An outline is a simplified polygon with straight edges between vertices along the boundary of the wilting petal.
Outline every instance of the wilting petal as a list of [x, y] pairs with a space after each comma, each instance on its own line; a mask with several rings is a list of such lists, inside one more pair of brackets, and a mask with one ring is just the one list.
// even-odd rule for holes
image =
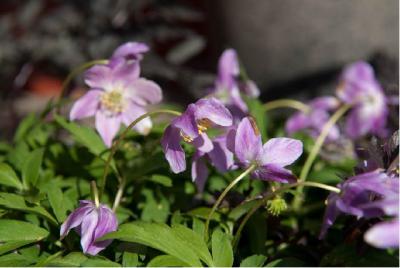
[[103, 111], [99, 111], [96, 113], [96, 117], [95, 124], [96, 128], [102, 138], [104, 142], [107, 147], [111, 147], [113, 139], [114, 139], [120, 128], [121, 121], [121, 117], [119, 116], [107, 116]]
[[67, 235], [70, 230], [76, 227], [81, 224], [84, 217], [94, 209], [94, 205], [89, 204], [87, 205], [83, 205], [78, 208], [68, 216], [65, 222], [61, 225], [60, 232], [60, 237], [63, 237]]
[[112, 56], [114, 58], [118, 58], [120, 57], [125, 58], [129, 60], [139, 60], [142, 58], [142, 54], [143, 54], [149, 51], [149, 47], [144, 43], [136, 42], [128, 42], [118, 47], [114, 52]]
[[192, 179], [195, 182], [198, 192], [202, 193], [204, 189], [205, 184], [208, 177], [208, 169], [203, 157], [205, 153], [198, 151], [193, 155], [191, 171]]
[[232, 125], [232, 116], [228, 109], [224, 106], [222, 102], [214, 98], [207, 99], [201, 99], [195, 103], [196, 107], [195, 116], [197, 120], [203, 119], [207, 119], [217, 125], [226, 127]]
[[74, 104], [70, 112], [70, 121], [83, 118], [95, 115], [95, 114], [99, 107], [99, 101], [100, 97], [103, 92], [101, 90], [97, 90], [93, 89], [94, 90], [89, 90], [86, 94], [79, 98]]
[[198, 149], [198, 150], [206, 153], [211, 151], [213, 148], [213, 144], [211, 140], [209, 138], [207, 134], [203, 133], [201, 133], [198, 137], [193, 140], [192, 145]]
[[264, 144], [262, 153], [259, 157], [259, 160], [262, 165], [269, 164], [274, 164], [283, 167], [291, 164], [300, 157], [303, 151], [303, 145], [301, 141], [295, 139], [285, 138], [271, 138], [268, 142]]
[[183, 134], [186, 135], [193, 139], [197, 137], [199, 134], [199, 132], [195, 116], [196, 107], [195, 104], [190, 104], [185, 112], [180, 116], [176, 118], [172, 121], [171, 125], [183, 131], [182, 135]]
[[[147, 112], [144, 108], [135, 104], [130, 104], [121, 115], [122, 119], [122, 122], [127, 126], [128, 126], [135, 120], [139, 117], [143, 115]], [[147, 135], [150, 131], [152, 127], [152, 122], [149, 116], [148, 118], [143, 119], [137, 123], [134, 127], [134, 129], [138, 132], [143, 135]]]
[[398, 248], [399, 246], [399, 218], [390, 221], [384, 222], [379, 223], [375, 225], [366, 232], [364, 236], [365, 241], [375, 247], [380, 248]]
[[301, 112], [297, 112], [287, 120], [285, 127], [286, 132], [290, 135], [298, 131], [309, 127], [311, 123], [310, 119], [308, 116]]
[[336, 205], [336, 200], [338, 199], [338, 195], [336, 193], [332, 193], [328, 196], [327, 200], [327, 204], [325, 212], [323, 219], [323, 221], [319, 237], [319, 239], [323, 239], [325, 237], [326, 233], [330, 226], [332, 226], [334, 222], [340, 213], [337, 208]]
[[222, 84], [227, 87], [230, 87], [234, 77], [238, 75], [240, 71], [239, 65], [236, 52], [234, 49], [228, 49], [224, 51], [219, 60], [218, 73], [218, 81]]
[[171, 126], [168, 126], [165, 131], [163, 136], [161, 142], [165, 156], [170, 165], [171, 169], [174, 173], [178, 173], [183, 172], [186, 168], [185, 154], [180, 144], [181, 137], [180, 136], [180, 130]]
[[291, 171], [284, 168], [278, 165], [274, 164], [267, 164], [257, 168], [252, 174], [255, 178], [267, 181], [274, 181], [282, 183], [293, 183], [297, 181], [297, 179], [295, 175], [293, 175]]
[[98, 224], [99, 217], [97, 209], [93, 209], [90, 213], [88, 213], [84, 219], [83, 219], [80, 232], [81, 238], [81, 243], [82, 249], [84, 253], [88, 253], [88, 250], [91, 245], [94, 241], [94, 236], [95, 230]]
[[135, 102], [140, 105], [143, 105], [159, 103], [162, 99], [162, 92], [160, 87], [154, 82], [143, 78], [140, 78], [135, 80], [128, 85], [127, 86], [126, 90], [130, 91], [129, 92], [129, 98], [133, 100]]
[[262, 150], [262, 142], [260, 134], [256, 128], [246, 116], [239, 124], [236, 132], [235, 141], [235, 152], [236, 156], [242, 164], [249, 164], [253, 161], [256, 160], [259, 154]]
[[232, 168], [234, 164], [234, 156], [232, 152], [228, 150], [226, 143], [226, 138], [225, 136], [221, 136], [214, 139], [213, 143], [214, 147], [214, 149], [208, 153], [209, 158], [210, 156], [211, 164], [220, 172], [225, 172]]
[[97, 88], [106, 90], [107, 89], [112, 88], [112, 69], [107, 65], [96, 65], [88, 69], [84, 74], [84, 80], [87, 85], [92, 88]]

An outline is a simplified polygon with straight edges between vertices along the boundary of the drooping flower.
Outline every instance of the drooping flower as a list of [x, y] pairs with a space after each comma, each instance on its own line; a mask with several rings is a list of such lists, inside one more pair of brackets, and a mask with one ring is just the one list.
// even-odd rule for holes
[[[106, 145], [110, 147], [113, 139], [120, 128], [121, 123], [127, 126], [138, 117], [146, 113], [146, 105], [160, 102], [162, 98], [162, 93], [160, 88], [155, 82], [139, 77], [140, 73], [140, 69], [139, 64], [131, 64], [122, 56], [114, 56], [107, 65], [96, 65], [89, 69], [85, 74], [85, 82], [91, 89], [83, 96], [75, 102], [70, 112], [70, 120], [74, 120], [92, 116], [95, 116], [95, 124], [96, 128]], [[147, 118], [137, 124], [134, 129], [140, 133], [145, 135], [150, 131], [152, 124], [151, 119]], [[127, 58], [129, 54], [124, 54], [117, 50], [117, 55], [125, 55]], [[140, 54], [134, 54], [140, 58]]]
[[[330, 116], [329, 112], [336, 109], [339, 105], [339, 101], [334, 97], [328, 96], [323, 97], [319, 97], [315, 99], [308, 104], [311, 109], [307, 112], [297, 112], [287, 120], [285, 128], [286, 128], [286, 132], [290, 135], [301, 130], [305, 130], [309, 133], [311, 137], [315, 138], [319, 136], [326, 122], [329, 120]], [[339, 129], [335, 124], [330, 130], [327, 139], [329, 141], [333, 141], [338, 139], [340, 134]]]
[[75, 211], [71, 213], [61, 227], [60, 232], [60, 237], [62, 238], [66, 236], [72, 228], [81, 236], [81, 243], [82, 249], [85, 254], [95, 255], [108, 246], [113, 240], [95, 241], [98, 239], [108, 233], [117, 230], [118, 226], [118, 221], [113, 211], [105, 205], [101, 204], [97, 208], [92, 201], [85, 200], [81, 200], [79, 206]]
[[259, 93], [259, 90], [256, 84], [251, 80], [239, 81], [240, 67], [236, 51], [233, 49], [227, 49], [222, 54], [219, 60], [218, 69], [218, 75], [211, 94], [216, 98], [222, 101], [228, 108], [234, 116], [241, 118], [247, 114], [248, 108], [246, 104], [243, 100], [240, 94], [242, 92], [251, 97], [258, 97]]
[[181, 140], [193, 145], [199, 152], [210, 152], [214, 147], [213, 143], [206, 133], [206, 130], [214, 125], [224, 127], [228, 127], [232, 125], [232, 116], [230, 113], [220, 101], [214, 98], [199, 99], [196, 103], [190, 104], [184, 113], [180, 116], [174, 119], [166, 129], [162, 138], [161, 143], [167, 160], [171, 168], [174, 173], [179, 173], [185, 170], [186, 168], [185, 154], [180, 144]]
[[385, 127], [388, 113], [387, 102], [386, 98], [380, 85], [375, 76], [372, 66], [365, 62], [360, 61], [352, 64], [346, 67], [343, 72], [340, 79], [340, 85], [337, 90], [337, 96], [345, 103], [353, 105], [353, 107], [347, 119], [346, 126], [346, 132], [349, 137], [353, 138], [357, 138], [368, 133], [383, 136], [387, 133]]
[[195, 183], [199, 192], [203, 192], [204, 187], [208, 176], [208, 169], [206, 163], [207, 161], [219, 171], [219, 172], [224, 173], [237, 167], [234, 164], [234, 156], [232, 152], [227, 148], [227, 139], [226, 135], [221, 135], [212, 139], [213, 149], [208, 152], [204, 152], [197, 149], [192, 158], [192, 164], [191, 171], [192, 179]]
[[239, 124], [236, 131], [232, 131], [230, 135], [230, 141], [228, 141], [228, 148], [232, 150], [239, 161], [240, 166], [247, 168], [254, 164], [255, 170], [251, 173], [252, 177], [263, 180], [274, 181], [285, 183], [295, 182], [296, 178], [291, 171], [284, 167], [291, 164], [299, 158], [303, 151], [303, 145], [301, 141], [289, 138], [272, 138], [262, 146], [262, 139], [255, 122], [251, 117], [245, 117]]
[[332, 226], [338, 216], [343, 213], [355, 216], [358, 218], [364, 217], [369, 218], [383, 215], [384, 213], [380, 208], [370, 205], [373, 197], [380, 198], [392, 194], [394, 190], [394, 183], [398, 183], [398, 179], [387, 176], [387, 174], [379, 170], [369, 172], [351, 177], [337, 186], [342, 191], [339, 193], [332, 193], [328, 196], [326, 209], [320, 234], [320, 238], [324, 237], [329, 227]]

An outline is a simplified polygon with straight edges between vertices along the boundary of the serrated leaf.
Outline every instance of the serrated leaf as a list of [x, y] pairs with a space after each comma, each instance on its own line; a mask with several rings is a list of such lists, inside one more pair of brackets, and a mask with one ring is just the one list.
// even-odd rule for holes
[[37, 182], [38, 176], [39, 178], [39, 173], [42, 162], [44, 152], [44, 148], [39, 148], [29, 153], [29, 154], [26, 159], [26, 161], [23, 167], [22, 172], [22, 179], [24, 183], [26, 186], [30, 185], [35, 186]]
[[16, 188], [20, 190], [24, 187], [23, 186], [18, 177], [14, 171], [10, 166], [5, 163], [0, 163], [0, 184]]
[[135, 223], [129, 223], [121, 225], [118, 231], [107, 234], [98, 240], [115, 239], [123, 241], [139, 243], [159, 250], [177, 258], [184, 262], [186, 266], [202, 266], [198, 256], [191, 248], [187, 246], [187, 241], [183, 241], [181, 237], [176, 237], [170, 227], [164, 224], [152, 223], [139, 222]]
[[173, 256], [169, 255], [159, 255], [152, 259], [147, 265], [147, 267], [183, 267], [187, 265], [179, 259]]
[[253, 255], [246, 258], [240, 263], [240, 267], [262, 267], [264, 264], [267, 258], [266, 256], [262, 255]]
[[8, 193], [6, 193], [2, 192], [4, 193], [0, 193], [0, 206], [3, 206], [7, 208], [12, 209], [18, 210], [35, 214], [41, 216], [50, 221], [50, 222], [55, 225], [59, 225], [58, 224], [55, 218], [41, 206], [35, 205], [27, 206], [23, 197], [19, 195]]
[[217, 230], [213, 232], [211, 241], [212, 245], [212, 253], [214, 265], [217, 267], [232, 267], [233, 263], [233, 251], [232, 249], [231, 242], [228, 235], [217, 229]]

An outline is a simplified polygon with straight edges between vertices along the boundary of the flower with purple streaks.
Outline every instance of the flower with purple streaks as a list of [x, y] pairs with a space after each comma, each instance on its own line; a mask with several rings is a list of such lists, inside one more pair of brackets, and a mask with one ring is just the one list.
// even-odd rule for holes
[[[301, 130], [305, 130], [309, 133], [311, 137], [316, 138], [320, 135], [322, 129], [330, 117], [329, 112], [336, 109], [339, 105], [339, 101], [334, 97], [327, 96], [323, 97], [319, 97], [310, 102], [309, 105], [310, 109], [306, 112], [297, 112], [287, 120], [285, 128], [287, 133], [290, 135]], [[339, 129], [335, 124], [330, 130], [327, 139], [329, 141], [333, 141], [338, 139], [340, 135]]]
[[[74, 120], [92, 116], [95, 116], [95, 124], [96, 128], [106, 145], [110, 147], [113, 139], [116, 135], [120, 128], [121, 123], [127, 126], [140, 116], [147, 112], [146, 106], [150, 104], [155, 104], [160, 102], [162, 98], [162, 93], [160, 87], [154, 82], [140, 77], [140, 67], [137, 60], [126, 60], [132, 58], [134, 54], [137, 59], [141, 59], [141, 54], [128, 53], [128, 49], [121, 46], [121, 51], [117, 50], [107, 65], [96, 65], [85, 72], [85, 82], [91, 89], [74, 103], [70, 112], [70, 120]], [[148, 134], [152, 126], [151, 120], [147, 118], [135, 125], [134, 129], [144, 135]]]
[[60, 232], [61, 238], [65, 237], [72, 228], [81, 236], [81, 243], [82, 249], [85, 254], [95, 255], [108, 246], [113, 240], [95, 241], [106, 234], [117, 230], [118, 226], [118, 221], [113, 211], [105, 205], [101, 204], [97, 208], [92, 201], [82, 200], [81, 199], [79, 207], [75, 211], [71, 213], [61, 227]]
[[207, 153], [213, 150], [214, 146], [212, 142], [206, 133], [206, 130], [214, 125], [224, 127], [228, 127], [232, 125], [232, 115], [220, 101], [214, 98], [199, 99], [196, 103], [190, 104], [184, 113], [180, 116], [174, 119], [170, 125], [166, 129], [162, 138], [161, 143], [167, 160], [173, 172], [178, 173], [183, 172], [186, 168], [185, 154], [180, 144], [181, 140], [193, 145], [199, 153]]
[[233, 130], [229, 136], [231, 140], [228, 143], [228, 148], [232, 150], [237, 158], [241, 167], [247, 168], [253, 165], [255, 167], [251, 174], [255, 178], [270, 181], [275, 181], [283, 183], [291, 183], [296, 181], [296, 178], [291, 171], [285, 168], [285, 166], [289, 165], [299, 158], [303, 151], [303, 145], [301, 141], [289, 138], [275, 138], [271, 139], [262, 146], [262, 141], [261, 136], [254, 120], [250, 117], [245, 117], [239, 124], [237, 130]]
[[372, 66], [365, 62], [360, 61], [352, 64], [346, 67], [341, 75], [340, 84], [337, 91], [337, 96], [345, 103], [353, 105], [353, 107], [346, 121], [346, 132], [349, 137], [353, 138], [357, 138], [366, 134], [369, 133], [385, 137], [386, 131], [385, 127], [388, 113], [387, 102], [386, 98], [380, 85], [375, 76]]

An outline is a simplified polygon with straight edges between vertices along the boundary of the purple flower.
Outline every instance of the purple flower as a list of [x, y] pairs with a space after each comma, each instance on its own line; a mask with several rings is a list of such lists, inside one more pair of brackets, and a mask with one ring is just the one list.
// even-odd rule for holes
[[239, 124], [236, 131], [233, 130], [230, 135], [231, 139], [228, 143], [228, 147], [234, 152], [242, 167], [247, 168], [251, 165], [255, 165], [255, 170], [251, 173], [253, 177], [264, 180], [270, 180], [284, 183], [295, 182], [296, 178], [291, 171], [284, 168], [284, 167], [293, 163], [302, 154], [303, 148], [302, 142], [298, 140], [287, 138], [275, 138], [271, 139], [262, 146], [262, 140], [256, 124], [253, 119], [249, 117], [245, 117]]
[[343, 102], [354, 106], [347, 119], [346, 126], [346, 132], [349, 137], [353, 138], [357, 138], [368, 133], [384, 136], [386, 132], [385, 126], [388, 113], [387, 102], [386, 98], [379, 83], [375, 77], [373, 69], [367, 62], [359, 61], [346, 67], [341, 76], [340, 86], [337, 91], [337, 95]]
[[71, 213], [61, 227], [60, 233], [61, 238], [65, 237], [72, 228], [81, 236], [81, 244], [84, 254], [96, 255], [99, 252], [107, 247], [113, 240], [106, 240], [97, 242], [96, 240], [108, 233], [117, 230], [118, 226], [118, 221], [113, 211], [105, 205], [101, 204], [98, 209], [92, 201], [82, 200], [81, 199], [79, 207], [75, 211]]
[[234, 115], [240, 117], [240, 118], [246, 115], [248, 111], [248, 107], [241, 97], [240, 92], [242, 91], [251, 97], [257, 97], [259, 94], [259, 90], [255, 83], [250, 80], [242, 81], [238, 81], [238, 77], [240, 73], [240, 68], [238, 59], [236, 51], [233, 49], [226, 49], [222, 54], [219, 60], [218, 69], [218, 76], [215, 82], [213, 90], [212, 95], [223, 102]]
[[400, 224], [399, 217], [397, 217], [389, 221], [379, 222], [381, 223], [376, 224], [367, 231], [364, 236], [364, 240], [371, 245], [378, 248], [399, 248], [399, 234]]
[[200, 152], [210, 152], [214, 147], [213, 143], [209, 138], [205, 131], [210, 127], [214, 125], [225, 127], [232, 126], [232, 116], [230, 113], [220, 101], [214, 98], [210, 98], [208, 99], [201, 99], [194, 104], [190, 104], [185, 112], [180, 116], [174, 119], [170, 125], [166, 129], [162, 138], [161, 143], [167, 160], [171, 168], [174, 173], [179, 173], [185, 170], [186, 168], [185, 154], [180, 144], [181, 140], [193, 145]]
[[206, 161], [210, 162], [219, 172], [223, 173], [229, 170], [233, 170], [236, 166], [234, 164], [234, 156], [232, 152], [227, 148], [227, 139], [226, 135], [222, 135], [217, 137], [212, 140], [213, 148], [210, 152], [205, 152], [198, 150], [194, 153], [192, 160], [192, 166], [191, 171], [192, 179], [196, 184], [198, 192], [203, 192], [206, 181], [208, 177], [208, 169], [206, 163]]
[[394, 192], [394, 183], [398, 183], [397, 179], [388, 176], [379, 170], [365, 173], [351, 177], [337, 186], [342, 190], [339, 194], [335, 193], [331, 193], [328, 197], [327, 201], [327, 205], [320, 234], [320, 238], [324, 237], [328, 229], [334, 222], [338, 216], [342, 213], [353, 215], [358, 218], [365, 217], [367, 218], [380, 216], [384, 214], [381, 207], [375, 206], [371, 206], [371, 201], [374, 196], [375, 198], [390, 195]]
[[[286, 132], [290, 135], [301, 130], [305, 130], [314, 138], [319, 136], [325, 123], [329, 120], [330, 116], [329, 112], [337, 108], [340, 102], [334, 97], [327, 96], [325, 97], [319, 97], [315, 99], [309, 103], [310, 110], [307, 112], [298, 112], [291, 116], [286, 123]], [[335, 124], [329, 132], [327, 139], [329, 141], [333, 141], [338, 139], [340, 134], [339, 129]]]
[[[133, 64], [127, 63], [127, 60], [122, 57], [113, 57], [107, 65], [97, 65], [89, 69], [85, 74], [85, 82], [91, 89], [83, 96], [75, 102], [70, 112], [70, 120], [74, 120], [92, 116], [95, 116], [95, 124], [96, 128], [106, 145], [110, 147], [114, 138], [119, 130], [121, 123], [127, 126], [138, 117], [146, 113], [146, 105], [160, 102], [162, 98], [162, 93], [160, 87], [152, 81], [139, 77], [140, 71], [139, 64]], [[137, 124], [134, 129], [140, 133], [146, 135], [150, 131], [152, 124], [151, 119], [147, 118]], [[117, 49], [117, 54], [120, 55]]]
[[143, 54], [149, 51], [149, 47], [146, 44], [138, 42], [127, 42], [117, 48], [114, 52], [112, 56], [112, 59], [119, 58], [123, 58], [126, 60], [142, 60], [143, 56]]

